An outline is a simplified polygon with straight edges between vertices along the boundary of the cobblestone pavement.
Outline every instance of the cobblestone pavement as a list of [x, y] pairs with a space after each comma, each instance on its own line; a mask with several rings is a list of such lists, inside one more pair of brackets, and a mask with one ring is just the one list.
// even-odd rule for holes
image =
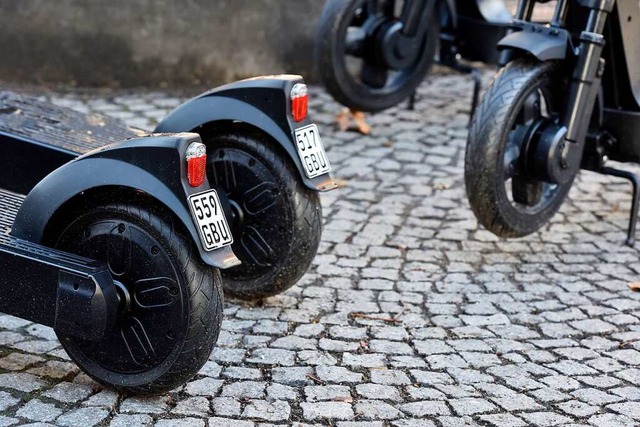
[[[254, 306], [227, 301], [223, 329], [216, 349], [198, 376], [186, 386], [167, 395], [145, 399], [117, 395], [96, 385], [69, 362], [50, 329], [7, 316], [0, 317], [0, 426], [37, 422], [67, 426], [248, 426], [298, 423], [351, 427], [398, 426], [554, 426], [559, 425], [640, 426], [640, 294], [629, 291], [628, 283], [640, 280], [639, 251], [623, 246], [630, 195], [629, 184], [583, 172], [561, 211], [544, 230], [524, 239], [502, 240], [479, 228], [463, 193], [463, 160], [471, 84], [466, 76], [446, 75], [432, 77], [422, 87], [415, 112], [397, 108], [368, 118], [374, 131], [371, 136], [334, 130], [334, 115], [340, 108], [317, 88], [312, 88], [312, 117], [320, 126], [336, 175], [345, 181], [345, 187], [322, 196], [325, 226], [320, 252], [307, 276], [288, 292]], [[138, 93], [120, 96], [49, 95], [54, 102], [121, 118], [130, 124], [147, 128], [182, 100], [159, 93]]]

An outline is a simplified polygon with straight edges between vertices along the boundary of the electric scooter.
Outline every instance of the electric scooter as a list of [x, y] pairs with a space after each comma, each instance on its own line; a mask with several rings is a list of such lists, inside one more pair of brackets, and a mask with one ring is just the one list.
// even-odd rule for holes
[[[73, 129], [77, 139], [65, 139], [72, 130], [61, 131], [57, 116], [33, 115], [33, 110], [18, 110], [4, 105], [1, 111], [4, 118], [10, 117], [20, 125], [12, 132], [0, 130], [2, 152], [3, 182], [7, 182], [7, 174], [17, 173], [19, 178], [10, 181], [33, 188], [26, 196], [4, 189], [0, 190], [0, 311], [53, 328], [70, 358], [94, 380], [123, 392], [149, 394], [167, 391], [185, 382], [198, 372], [210, 355], [221, 328], [223, 296], [219, 269], [231, 267], [239, 263], [231, 248], [231, 235], [217, 191], [211, 188], [205, 174], [206, 150], [198, 134], [190, 133], [157, 135], [112, 142], [72, 160], [41, 179], [43, 169], [39, 166], [48, 159], [26, 153], [42, 152], [41, 140], [56, 140], [63, 146], [82, 143], [83, 134], [98, 143], [101, 137], [80, 126]], [[95, 123], [105, 135], [111, 130]]]
[[608, 166], [607, 160], [640, 163], [640, 55], [638, 49], [640, 37], [640, 4], [636, 1], [592, 0], [558, 0], [552, 20], [546, 25], [532, 23], [531, 19], [535, 6], [543, 1], [521, 0], [519, 4], [513, 32], [500, 41], [505, 67], [500, 70], [478, 108], [469, 133], [465, 162], [465, 181], [470, 204], [480, 223], [497, 235], [508, 237], [524, 236], [537, 230], [549, 221], [562, 204], [579, 170], [584, 169], [628, 179], [633, 185], [633, 197], [626, 244], [634, 245], [637, 218], [640, 180], [635, 174]]
[[[295, 284], [308, 268], [317, 251], [321, 235], [322, 215], [318, 192], [337, 188], [329, 173], [331, 169], [316, 125], [309, 120], [307, 87], [300, 76], [283, 75], [250, 79], [213, 89], [183, 104], [161, 121], [154, 132], [197, 132], [207, 147], [207, 172], [213, 186], [223, 199], [234, 240], [231, 247], [241, 261], [240, 266], [222, 271], [225, 294], [251, 300], [278, 294]], [[17, 191], [28, 191], [40, 177], [58, 166], [105, 143], [135, 136], [140, 132], [127, 127], [118, 121], [92, 115], [87, 116], [62, 107], [40, 104], [32, 115], [50, 117], [52, 130], [38, 135], [30, 146], [21, 148], [25, 153], [18, 162], [36, 162], [38, 174], [29, 177], [19, 166], [5, 177], [4, 185]], [[5, 94], [0, 97], [0, 128], [13, 132], [25, 125], [15, 111], [31, 111], [31, 100], [12, 94]], [[86, 133], [68, 138], [59, 138], [77, 128], [86, 129]], [[10, 156], [13, 149], [0, 147], [4, 156]]]
[[379, 111], [393, 106], [410, 97], [410, 108], [413, 108], [415, 90], [428, 73], [439, 44], [439, 62], [458, 71], [473, 74], [475, 84], [472, 111], [479, 97], [481, 81], [479, 72], [460, 60], [477, 61], [493, 64], [498, 60], [497, 42], [505, 35], [512, 17], [503, 0], [328, 0], [321, 16], [316, 42], [316, 57], [318, 72], [327, 90], [337, 101], [353, 110], [369, 112]]

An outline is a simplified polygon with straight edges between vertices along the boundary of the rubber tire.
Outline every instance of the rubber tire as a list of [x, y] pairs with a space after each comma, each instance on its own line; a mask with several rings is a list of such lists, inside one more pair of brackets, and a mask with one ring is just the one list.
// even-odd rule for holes
[[398, 90], [385, 95], [375, 94], [360, 85], [353, 84], [353, 77], [336, 66], [339, 56], [344, 54], [337, 49], [339, 36], [346, 34], [346, 29], [350, 22], [357, 4], [355, 0], [327, 0], [321, 16], [316, 41], [316, 50], [315, 54], [318, 73], [325, 87], [335, 100], [351, 109], [366, 112], [377, 112], [394, 106], [411, 96], [427, 75], [433, 62], [439, 35], [439, 22], [437, 13], [430, 17], [428, 24], [427, 41], [423, 52], [415, 71], [403, 84]]
[[[290, 236], [285, 243], [278, 245], [279, 255], [277, 262], [270, 266], [266, 272], [258, 277], [244, 274], [243, 265], [222, 271], [224, 290], [225, 294], [243, 300], [255, 300], [276, 295], [290, 288], [306, 273], [317, 252], [322, 230], [322, 211], [318, 193], [304, 185], [297, 169], [288, 155], [270, 138], [257, 132], [251, 132], [244, 128], [233, 132], [203, 136], [203, 141], [207, 145], [210, 162], [215, 158], [219, 149], [235, 149], [245, 153], [264, 165], [276, 178], [276, 184], [282, 196], [287, 218], [275, 218], [288, 227], [286, 233]], [[243, 257], [241, 251], [237, 250], [241, 240], [242, 231], [233, 230], [234, 242], [232, 247], [244, 265], [248, 265], [253, 261]], [[211, 182], [216, 182], [210, 163], [207, 173]], [[262, 181], [255, 181], [256, 186]]]
[[89, 376], [98, 382], [124, 393], [141, 394], [157, 394], [166, 392], [183, 384], [193, 377], [207, 361], [215, 345], [221, 328], [223, 298], [220, 271], [204, 265], [191, 238], [174, 223], [172, 216], [142, 203], [128, 204], [112, 204], [88, 209], [74, 219], [58, 236], [63, 236], [65, 231], [74, 224], [86, 218], [116, 218], [132, 222], [151, 235], [159, 244], [172, 261], [175, 271], [179, 273], [179, 284], [186, 308], [188, 327], [177, 341], [169, 358], [150, 371], [140, 374], [124, 374], [112, 371], [98, 372], [89, 356], [76, 350], [73, 338], [61, 334], [57, 334], [63, 347], [73, 361]]
[[557, 64], [552, 62], [541, 62], [526, 56], [515, 60], [499, 71], [483, 98], [473, 118], [468, 137], [465, 158], [465, 175], [466, 193], [472, 209], [479, 222], [488, 230], [501, 237], [520, 237], [533, 233], [547, 223], [560, 207], [571, 187], [573, 181], [560, 185], [550, 204], [534, 215], [525, 214], [515, 209], [507, 198], [503, 178], [503, 155], [507, 140], [507, 134], [511, 129], [521, 106], [532, 87], [539, 85], [542, 79], [550, 82], [557, 77]]

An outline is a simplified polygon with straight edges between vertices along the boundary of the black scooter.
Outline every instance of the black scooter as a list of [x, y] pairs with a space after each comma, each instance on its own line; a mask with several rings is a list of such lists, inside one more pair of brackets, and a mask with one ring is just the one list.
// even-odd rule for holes
[[[161, 122], [153, 132], [197, 132], [207, 147], [207, 171], [213, 187], [218, 189], [230, 221], [234, 252], [242, 263], [237, 267], [222, 271], [225, 294], [251, 300], [278, 294], [295, 284], [308, 268], [317, 251], [321, 235], [322, 213], [317, 192], [330, 190], [336, 187], [330, 175], [331, 168], [326, 156], [317, 127], [307, 117], [308, 97], [307, 88], [300, 76], [283, 75], [250, 79], [213, 89], [181, 105]], [[49, 130], [34, 137], [27, 135], [33, 143], [28, 147], [21, 144], [18, 148], [0, 147], [3, 156], [9, 156], [16, 150], [21, 154], [15, 165], [25, 162], [36, 165], [36, 171], [27, 172], [18, 167], [2, 178], [0, 184], [19, 192], [27, 192], [47, 173], [77, 156], [106, 144], [137, 135], [139, 131], [103, 117], [83, 115], [68, 109], [40, 103], [34, 110], [30, 99], [12, 94], [2, 94], [0, 98], [0, 128], [10, 133], [29, 132], [25, 122], [37, 123], [40, 116], [47, 117]], [[75, 129], [85, 129], [82, 135], [73, 134]]]
[[[230, 247], [230, 233], [217, 191], [211, 188], [205, 175], [206, 151], [198, 134], [185, 133], [140, 137], [102, 147], [65, 164], [39, 181], [26, 197], [0, 188], [0, 311], [54, 328], [65, 351], [87, 374], [99, 382], [125, 392], [148, 394], [167, 391], [187, 381], [204, 365], [216, 341], [221, 326], [223, 297], [219, 268], [227, 268], [239, 263]], [[87, 129], [75, 128], [78, 139], [74, 141], [55, 131], [56, 116], [32, 115], [4, 106], [1, 113], [20, 118], [25, 127], [16, 128], [14, 134], [0, 129], [3, 175], [16, 173], [27, 183], [33, 182], [39, 173], [38, 162], [47, 160], [33, 156], [23, 157], [21, 150], [39, 150], [38, 137], [59, 138], [60, 143], [80, 143]], [[207, 237], [216, 234], [227, 237], [212, 243]], [[101, 132], [110, 132], [106, 122]]]
[[[496, 63], [499, 57], [495, 45], [505, 34], [512, 17], [502, 0], [328, 0], [321, 16], [316, 42], [316, 58], [319, 75], [330, 94], [340, 103], [354, 110], [373, 112], [392, 107], [413, 94], [428, 72], [439, 44], [439, 62], [459, 71], [474, 74], [475, 86], [472, 108], [476, 105], [480, 89], [480, 73], [459, 59]], [[412, 95], [410, 105], [414, 103]]]
[[633, 246], [638, 210], [638, 189], [640, 181], [636, 175], [607, 166], [607, 160], [640, 163], [640, 58], [638, 47], [640, 36], [640, 4], [636, 1], [592, 0], [558, 0], [553, 18], [547, 26], [530, 22], [535, 5], [543, 1], [521, 0], [519, 4], [513, 31], [499, 43], [506, 66], [499, 72], [478, 108], [469, 134], [465, 162], [465, 180], [470, 204], [480, 223], [497, 235], [509, 237], [522, 236], [533, 232], [546, 224], [559, 208], [580, 168], [629, 179], [633, 186], [633, 199], [626, 243]]

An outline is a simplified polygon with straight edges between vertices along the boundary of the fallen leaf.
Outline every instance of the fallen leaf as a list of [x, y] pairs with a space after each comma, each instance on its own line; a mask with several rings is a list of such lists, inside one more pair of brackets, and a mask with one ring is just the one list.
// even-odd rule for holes
[[357, 130], [364, 135], [369, 135], [371, 132], [371, 127], [366, 121], [365, 115], [363, 112], [355, 111], [352, 110], [351, 112], [353, 116], [356, 126]]
[[394, 144], [394, 142], [390, 140], [383, 142], [383, 144], [382, 145], [386, 147], [392, 147]]
[[340, 402], [351, 403], [353, 402], [353, 398], [350, 396], [345, 396], [341, 397], [336, 397], [332, 399], [331, 400], [335, 402]]
[[342, 131], [346, 131], [349, 127], [351, 113], [349, 109], [348, 108], [344, 108], [341, 112], [336, 115], [336, 122], [339, 130]]
[[635, 292], [640, 292], [640, 282], [631, 282], [633, 283], [629, 283], [629, 285], [628, 285], [630, 289], [631, 290]]
[[355, 110], [351, 110], [345, 107], [341, 112], [336, 115], [336, 122], [337, 126], [340, 131], [346, 131], [350, 129], [351, 121], [353, 119], [355, 126], [355, 130], [362, 134], [367, 135], [371, 134], [371, 126], [367, 123], [366, 118], [364, 113]]
[[435, 183], [433, 186], [434, 189], [437, 190], [442, 190], [447, 189], [451, 186], [449, 184], [443, 183], [439, 182], [441, 183]]

